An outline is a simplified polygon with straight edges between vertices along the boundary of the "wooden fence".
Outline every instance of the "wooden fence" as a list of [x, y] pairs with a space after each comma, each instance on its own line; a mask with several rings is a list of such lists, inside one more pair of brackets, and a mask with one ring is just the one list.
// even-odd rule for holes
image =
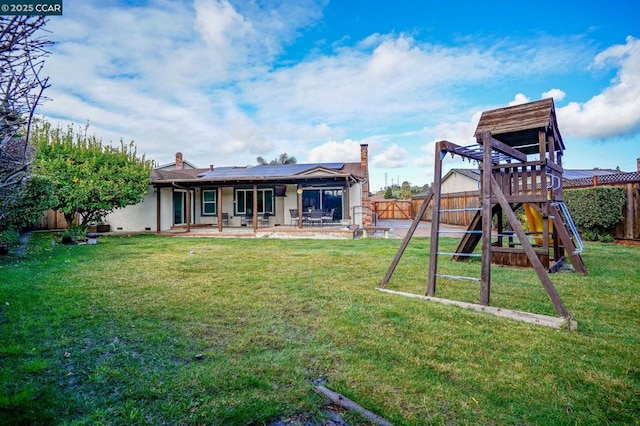
[[375, 213], [378, 219], [407, 219], [412, 220], [414, 217], [414, 211], [411, 200], [401, 200], [389, 199], [387, 200], [377, 200], [372, 202], [372, 209]]
[[[468, 192], [446, 193], [441, 194], [441, 210], [459, 210], [454, 212], [442, 212], [440, 215], [440, 222], [444, 224], [463, 226], [468, 226], [478, 210], [464, 210], [467, 209], [474, 209], [480, 207], [480, 191], [466, 191]], [[413, 205], [414, 211], [418, 211], [423, 202], [424, 197], [414, 197], [411, 201]], [[427, 209], [421, 220], [426, 221], [431, 221], [432, 217], [432, 206], [430, 205]]]
[[[422, 204], [424, 196], [416, 196], [409, 200], [379, 200], [372, 202], [373, 209], [379, 219], [405, 219], [412, 220]], [[441, 195], [441, 207], [443, 210], [448, 209], [454, 209], [458, 210], [479, 207], [479, 191], [451, 193]], [[470, 211], [465, 211], [447, 212], [441, 213], [441, 222], [446, 224], [466, 226], [470, 223], [476, 212], [474, 209]], [[432, 215], [432, 208], [430, 205], [421, 220], [426, 221], [431, 221]]]
[[63, 213], [60, 211], [48, 210], [42, 217], [39, 221], [31, 225], [32, 230], [45, 230], [62, 229], [66, 229], [68, 226]]

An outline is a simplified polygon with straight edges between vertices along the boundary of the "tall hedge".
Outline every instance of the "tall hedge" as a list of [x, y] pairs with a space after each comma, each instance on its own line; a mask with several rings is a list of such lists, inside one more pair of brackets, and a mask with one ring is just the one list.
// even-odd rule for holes
[[570, 211], [575, 224], [586, 239], [597, 239], [602, 236], [610, 235], [616, 226], [623, 218], [623, 211], [626, 199], [624, 189], [620, 187], [612, 187], [603, 186], [597, 187], [564, 190], [564, 195], [565, 201]]

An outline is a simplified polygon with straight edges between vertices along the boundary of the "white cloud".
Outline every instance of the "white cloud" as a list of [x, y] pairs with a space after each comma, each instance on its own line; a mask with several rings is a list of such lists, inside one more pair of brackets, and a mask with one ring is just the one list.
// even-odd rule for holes
[[629, 36], [625, 44], [612, 46], [596, 56], [593, 67], [603, 67], [609, 64], [619, 67], [616, 77], [608, 88], [584, 103], [570, 102], [566, 107], [558, 109], [558, 119], [562, 126], [563, 136], [586, 138], [603, 138], [612, 137], [636, 130], [640, 125], [640, 60], [640, 40]]
[[[226, 0], [196, 0], [192, 3], [150, 0], [143, 6], [127, 6], [88, 0], [65, 10], [65, 15], [49, 21], [53, 39], [57, 41], [45, 66], [53, 84], [46, 94], [54, 99], [38, 110], [56, 121], [92, 122], [91, 129], [109, 139], [114, 135], [137, 141], [139, 151], [161, 162], [170, 162], [178, 149], [195, 163], [226, 165], [253, 163], [257, 154], [270, 158], [285, 151], [302, 161], [306, 155], [310, 161], [359, 161], [359, 141], [369, 141], [373, 167], [427, 167], [434, 163], [431, 150], [423, 158], [420, 149], [428, 140], [446, 139], [462, 144], [471, 141], [475, 123], [467, 118], [488, 103], [493, 107], [498, 100], [482, 97], [496, 88], [515, 87], [532, 75], [564, 74], [568, 70], [586, 66], [585, 55], [590, 46], [572, 39], [486, 40], [471, 38], [452, 47], [424, 42], [405, 34], [374, 34], [362, 40], [323, 40], [327, 50], [308, 52], [287, 63], [287, 48], [307, 29], [321, 18], [324, 0], [249, 2]], [[628, 41], [626, 45], [609, 49], [597, 57], [593, 66], [609, 64], [620, 67], [619, 80], [609, 90], [623, 83], [633, 85], [635, 40]], [[588, 116], [587, 122], [593, 122], [592, 103], [578, 105], [576, 116]], [[562, 92], [554, 88], [547, 93], [557, 98]], [[566, 119], [560, 118], [563, 135], [567, 130]], [[514, 100], [521, 102], [527, 98], [520, 93]], [[628, 90], [638, 99], [632, 86]]]
[[518, 105], [530, 102], [530, 99], [523, 94], [519, 93], [515, 95], [514, 100], [511, 101], [507, 104], [510, 106]]
[[556, 101], [560, 101], [564, 99], [566, 95], [566, 93], [560, 89], [554, 88], [550, 90], [542, 93], [541, 98], [544, 99], [549, 98], [553, 98], [555, 102]]
[[373, 157], [370, 162], [371, 166], [375, 167], [384, 168], [398, 168], [407, 165], [408, 152], [394, 143], [386, 149], [381, 153], [374, 156]]
[[319, 162], [356, 162], [360, 161], [360, 143], [349, 139], [340, 142], [336, 141], [330, 141], [314, 148], [308, 153], [308, 162], [314, 163]]

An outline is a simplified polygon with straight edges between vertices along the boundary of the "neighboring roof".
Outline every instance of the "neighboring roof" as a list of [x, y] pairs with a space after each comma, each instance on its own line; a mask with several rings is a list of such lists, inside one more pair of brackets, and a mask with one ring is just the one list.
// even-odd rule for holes
[[[640, 183], [640, 171], [636, 172], [622, 172], [616, 171], [616, 173], [598, 174], [592, 174], [589, 176], [578, 178], [565, 179], [562, 185], [566, 188], [589, 187], [596, 185], [619, 185], [631, 183]], [[603, 170], [595, 170], [599, 172]]]
[[361, 179], [365, 177], [360, 163], [313, 163], [308, 164], [268, 165], [245, 166], [239, 167], [216, 167], [212, 170], [208, 169], [162, 170], [154, 169], [151, 175], [153, 183], [172, 182], [194, 182], [198, 181], [207, 182], [246, 182], [267, 180], [272, 181], [288, 181], [303, 180], [311, 178], [346, 178]]
[[[596, 176], [616, 175], [625, 173], [618, 170], [608, 169], [564, 169], [563, 174], [563, 180], [590, 179]], [[480, 181], [480, 171], [477, 169], [473, 169], [453, 168], [443, 177], [443, 181], [455, 172], [475, 181]]]
[[[175, 166], [176, 166], [176, 161], [157, 166], [156, 169], [165, 170], [174, 170]], [[183, 160], [183, 164], [188, 166], [189, 169], [197, 169], [197, 167], [191, 163], [185, 160]]]
[[480, 171], [477, 169], [472, 169], [452, 168], [442, 179], [443, 181], [453, 174], [456, 173], [464, 176], [475, 181], [479, 181], [480, 179]]
[[344, 163], [320, 163], [318, 164], [298, 164], [276, 165], [262, 165], [242, 167], [222, 167], [216, 168], [212, 171], [208, 170], [198, 175], [199, 177], [215, 179], [218, 178], [226, 178], [231, 177], [236, 178], [240, 177], [244, 178], [255, 177], [289, 177], [304, 173], [313, 169], [322, 168], [330, 170], [340, 170], [344, 168]]
[[568, 180], [580, 179], [585, 178], [591, 178], [594, 176], [600, 176], [617, 174], [626, 173], [619, 170], [607, 169], [574, 169], [576, 170], [565, 169], [563, 173], [563, 179]]
[[541, 100], [513, 106], [501, 108], [483, 112], [475, 132], [475, 136], [489, 130], [494, 138], [527, 154], [534, 154], [539, 152], [538, 132], [542, 130], [553, 136], [556, 143], [556, 150], [564, 150], [565, 147], [557, 125], [554, 103], [552, 97]]

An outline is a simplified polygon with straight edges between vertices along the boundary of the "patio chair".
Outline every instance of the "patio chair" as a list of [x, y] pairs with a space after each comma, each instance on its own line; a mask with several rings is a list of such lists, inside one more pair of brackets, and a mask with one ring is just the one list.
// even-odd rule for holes
[[266, 212], [259, 217], [259, 226], [262, 227], [268, 227], [269, 225], [269, 221], [270, 213]]
[[248, 226], [248, 224], [252, 224], [253, 220], [253, 214], [250, 210], [246, 212], [245, 215], [241, 216], [241, 226]]
[[328, 222], [329, 223], [333, 223], [334, 219], [334, 215], [335, 209], [331, 209], [328, 213], [322, 215], [322, 223]]
[[290, 225], [292, 226], [296, 226], [298, 223], [299, 216], [298, 211], [298, 209], [289, 209], [290, 215]]
[[222, 221], [223, 225], [229, 226], [229, 214], [223, 212], [222, 215]]
[[322, 210], [318, 209], [313, 209], [310, 213], [308, 217], [308, 221], [312, 227], [315, 224], [322, 226]]

